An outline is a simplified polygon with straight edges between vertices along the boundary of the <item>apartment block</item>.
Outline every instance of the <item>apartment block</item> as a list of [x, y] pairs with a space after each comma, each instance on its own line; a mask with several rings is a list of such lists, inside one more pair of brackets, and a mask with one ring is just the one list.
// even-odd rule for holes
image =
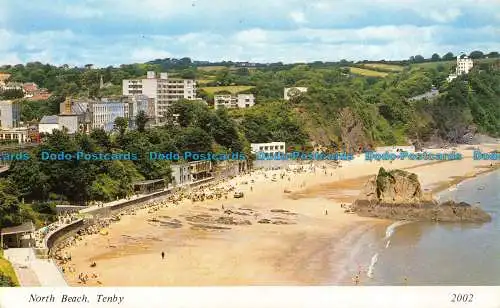
[[4, 100], [0, 102], [0, 129], [8, 129], [15, 128], [19, 127], [21, 114], [21, 107], [19, 103], [11, 100]]
[[92, 129], [101, 128], [108, 132], [114, 130], [114, 123], [117, 118], [121, 117], [129, 119], [129, 109], [128, 103], [118, 100], [103, 99], [100, 101], [92, 102], [90, 105], [90, 110], [92, 122]]
[[185, 79], [170, 78], [167, 73], [163, 72], [158, 75], [152, 71], [148, 71], [146, 78], [136, 79], [131, 79], [123, 80], [122, 91], [124, 96], [137, 95], [145, 95], [154, 100], [155, 119], [156, 118], [158, 122], [163, 122], [167, 116], [172, 103], [181, 99], [196, 100], [196, 84], [195, 80]]
[[214, 108], [217, 109], [224, 107], [229, 109], [234, 108], [249, 108], [255, 105], [255, 99], [253, 94], [239, 94], [235, 96], [231, 95], [214, 95]]

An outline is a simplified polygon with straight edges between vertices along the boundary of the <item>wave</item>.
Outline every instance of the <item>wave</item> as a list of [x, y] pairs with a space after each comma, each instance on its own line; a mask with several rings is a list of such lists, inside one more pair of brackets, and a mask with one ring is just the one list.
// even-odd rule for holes
[[391, 242], [389, 239], [386, 244], [385, 248], [388, 248]]
[[387, 240], [392, 236], [396, 229], [397, 228], [403, 225], [410, 223], [409, 221], [398, 221], [394, 223], [387, 227], [386, 231], [386, 235], [384, 239], [385, 240]]
[[377, 263], [378, 259], [378, 253], [377, 253], [372, 257], [371, 262], [369, 268], [368, 267], [367, 275], [369, 278], [373, 278], [373, 274], [375, 265]]

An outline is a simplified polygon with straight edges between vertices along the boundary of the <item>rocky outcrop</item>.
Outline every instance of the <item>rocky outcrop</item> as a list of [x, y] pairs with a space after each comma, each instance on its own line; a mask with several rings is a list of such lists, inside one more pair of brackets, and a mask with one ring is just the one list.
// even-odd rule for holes
[[347, 107], [340, 111], [338, 120], [340, 125], [340, 136], [343, 143], [345, 147], [345, 152], [353, 152], [358, 151], [359, 145], [371, 144], [371, 140], [368, 139], [365, 132], [365, 128], [362, 121], [351, 108]]
[[421, 221], [460, 222], [487, 222], [491, 220], [491, 216], [480, 208], [464, 202], [457, 203], [453, 201], [448, 201], [440, 204], [432, 199], [432, 195], [427, 195], [422, 192], [420, 183], [416, 174], [400, 170], [393, 170], [388, 172], [380, 168], [378, 175], [369, 180], [358, 198], [352, 205], [352, 210], [361, 216], [374, 217], [386, 219]]

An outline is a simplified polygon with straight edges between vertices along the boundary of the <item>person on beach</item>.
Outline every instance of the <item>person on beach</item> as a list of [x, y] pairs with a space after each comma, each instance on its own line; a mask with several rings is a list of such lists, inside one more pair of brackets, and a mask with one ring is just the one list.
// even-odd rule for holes
[[163, 251], [161, 254], [162, 258], [163, 261], [165, 257], [165, 253]]
[[360, 280], [360, 276], [359, 275], [355, 275], [355, 278], [354, 276], [353, 280], [356, 286], [359, 285]]
[[326, 209], [325, 211], [325, 215], [328, 215], [328, 211]]

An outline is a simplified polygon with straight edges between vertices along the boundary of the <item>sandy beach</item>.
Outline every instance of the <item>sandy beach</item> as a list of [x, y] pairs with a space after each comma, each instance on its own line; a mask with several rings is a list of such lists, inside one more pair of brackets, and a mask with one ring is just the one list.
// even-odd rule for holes
[[[374, 228], [388, 226], [391, 222], [345, 213], [340, 204], [352, 202], [366, 181], [366, 177], [374, 175], [381, 166], [388, 169], [406, 169], [417, 174], [425, 190], [434, 192], [489, 169], [491, 161], [472, 161], [472, 151], [461, 150], [465, 158], [459, 161], [436, 162], [422, 161], [367, 162], [361, 157], [349, 162], [343, 162], [343, 168], [333, 169], [330, 164], [325, 170], [321, 168], [322, 162], [316, 162], [316, 172], [285, 175], [282, 180], [280, 175], [283, 171], [259, 171], [231, 180], [231, 184], [244, 193], [244, 198], [236, 199], [230, 194], [227, 200], [211, 200], [200, 202], [185, 201], [176, 205], [170, 204], [154, 213], [147, 210], [138, 211], [136, 215], [125, 216], [118, 222], [109, 227], [107, 235], [96, 235], [88, 236], [66, 251], [72, 255], [71, 266], [75, 268], [75, 273], [66, 272], [66, 279], [71, 286], [82, 286], [78, 278], [79, 273], [96, 274], [97, 278], [88, 280], [87, 286], [208, 286], [259, 285], [316, 285], [351, 284], [350, 273], [345, 273], [345, 265], [352, 253], [353, 245], [361, 236]], [[229, 216], [242, 223], [235, 225], [205, 223]], [[89, 267], [92, 262], [96, 263], [96, 267]], [[271, 179], [276, 173], [276, 181]], [[266, 220], [271, 223], [258, 223]]]

